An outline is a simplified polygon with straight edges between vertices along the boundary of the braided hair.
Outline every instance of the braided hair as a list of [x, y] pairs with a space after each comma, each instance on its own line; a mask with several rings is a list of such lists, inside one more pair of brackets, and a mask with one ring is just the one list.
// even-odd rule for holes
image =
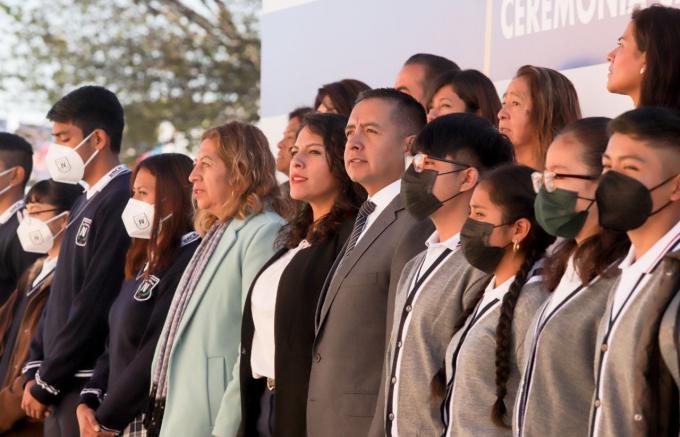
[[[505, 422], [507, 410], [504, 400], [507, 393], [507, 383], [511, 369], [512, 326], [514, 311], [522, 289], [529, 279], [534, 266], [545, 254], [546, 250], [554, 241], [554, 237], [546, 233], [536, 222], [534, 212], [534, 203], [535, 193], [532, 187], [531, 176], [533, 169], [522, 165], [505, 165], [493, 170], [483, 177], [481, 184], [487, 185], [491, 201], [503, 210], [503, 223], [512, 223], [522, 218], [530, 221], [531, 225], [529, 232], [517, 249], [517, 256], [523, 256], [523, 261], [502, 301], [496, 332], [495, 364], [496, 368], [496, 400], [492, 407], [491, 414], [492, 421], [499, 427], [508, 428]], [[481, 297], [481, 293], [476, 298], [473, 307], [477, 305]]]

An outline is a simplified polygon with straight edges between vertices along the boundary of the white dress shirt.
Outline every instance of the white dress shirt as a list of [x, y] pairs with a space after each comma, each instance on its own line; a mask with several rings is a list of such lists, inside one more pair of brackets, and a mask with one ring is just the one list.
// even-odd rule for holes
[[401, 179], [399, 179], [384, 187], [372, 196], [368, 197], [368, 200], [372, 201], [376, 206], [373, 212], [368, 215], [363, 231], [357, 240], [357, 244], [366, 233], [367, 231], [377, 218], [386, 208], [390, 204], [394, 198], [400, 194], [401, 183]]
[[565, 271], [558, 285], [552, 293], [545, 309], [541, 320], [545, 320], [554, 310], [558, 306], [563, 302], [579, 287], [583, 284], [575, 268], [574, 259], [574, 255], [572, 254], [567, 263]]
[[254, 332], [251, 350], [251, 368], [253, 378], [275, 378], [275, 313], [277, 292], [280, 279], [285, 269], [299, 251], [310, 246], [306, 240], [302, 240], [297, 247], [289, 250], [262, 272], [254, 285], [251, 297], [251, 308], [254, 327]]

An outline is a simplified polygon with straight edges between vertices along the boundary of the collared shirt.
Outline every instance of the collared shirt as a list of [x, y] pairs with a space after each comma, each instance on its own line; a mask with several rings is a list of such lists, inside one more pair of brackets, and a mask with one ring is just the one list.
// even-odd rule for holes
[[38, 284], [47, 276], [53, 271], [56, 266], [58, 258], [56, 256], [51, 258], [46, 258], [43, 264], [42, 268], [40, 272], [36, 277], [31, 286], [34, 287]]
[[0, 225], [7, 223], [12, 216], [25, 206], [24, 200], [22, 199], [13, 204], [6, 210], [0, 215]]
[[104, 188], [117, 176], [130, 170], [123, 164], [119, 164], [108, 172], [86, 191], [86, 199], [88, 200], [92, 198], [96, 193], [100, 191]]
[[[644, 288], [651, 275], [648, 274], [661, 259], [678, 241], [680, 237], [680, 222], [678, 222], [643, 255], [636, 262], [635, 257], [635, 247], [631, 245], [628, 254], [619, 265], [621, 276], [614, 292], [611, 310], [604, 315], [604, 323], [609, 322], [608, 333], [608, 342], [612, 342], [620, 321], [625, 315], [626, 310]], [[607, 383], [608, 360], [610, 347], [602, 355], [596, 380], [601, 382], [597, 385], [596, 393], [597, 401], [606, 402], [604, 394], [610, 392], [604, 388]], [[602, 408], [595, 408], [593, 435], [598, 435], [599, 431]]]
[[579, 286], [583, 285], [581, 279], [576, 271], [574, 261], [574, 257], [572, 253], [567, 263], [565, 271], [558, 285], [550, 296], [549, 301], [543, 313], [542, 320], [545, 320], [554, 310], [558, 306], [570, 296]]
[[376, 206], [373, 212], [367, 217], [365, 226], [357, 241], [357, 244], [366, 233], [367, 231], [377, 218], [386, 208], [390, 204], [394, 198], [400, 194], [401, 184], [401, 179], [397, 179], [396, 181], [384, 187], [372, 196], [367, 199], [373, 202]]
[[[503, 298], [508, 291], [510, 286], [514, 280], [515, 276], [509, 278], [501, 284], [496, 285], [496, 277], [494, 276], [485, 289], [482, 299], [475, 312], [473, 317], [473, 321], [478, 313], [493, 301], [498, 300], [485, 314], [492, 312], [490, 310], [494, 308], [502, 302]], [[477, 323], [479, 320], [475, 320]]]
[[306, 240], [302, 240], [297, 247], [289, 250], [266, 269], [259, 277], [254, 285], [251, 297], [251, 308], [254, 327], [254, 333], [252, 342], [251, 361], [252, 376], [256, 379], [261, 378], [275, 378], [275, 316], [276, 300], [279, 282], [287, 266], [298, 252], [311, 246]]

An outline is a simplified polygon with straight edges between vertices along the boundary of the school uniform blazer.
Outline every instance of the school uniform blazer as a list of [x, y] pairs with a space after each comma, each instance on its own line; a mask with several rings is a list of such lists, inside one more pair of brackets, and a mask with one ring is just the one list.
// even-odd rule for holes
[[[590, 405], [595, 384], [592, 368], [596, 353], [595, 342], [600, 321], [604, 313], [609, 293], [618, 276], [618, 269], [614, 268], [612, 272], [598, 277], [578, 290], [574, 290], [569, 298], [546, 315], [536, 338], [537, 326], [548, 302], [539, 309], [526, 335], [523, 359], [519, 362], [522, 380], [515, 405], [513, 428], [515, 435], [536, 437], [551, 436], [587, 436]], [[534, 347], [537, 354], [532, 360]]]
[[394, 292], [404, 263], [424, 249], [426, 236], [414, 232], [419, 222], [404, 209], [400, 196], [396, 196], [377, 218], [339, 267], [339, 257], [329, 275], [325, 292], [319, 303], [307, 408], [307, 432], [309, 437], [359, 436], [366, 435], [375, 411], [382, 372], [386, 341], [388, 296]]
[[[168, 390], [160, 436], [164, 437], [191, 436], [201, 437], [215, 435], [221, 437], [231, 437], [236, 435], [240, 421], [239, 354], [240, 331], [243, 305], [247, 291], [257, 272], [274, 253], [273, 244], [283, 220], [276, 213], [264, 212], [242, 220], [234, 219], [230, 222], [204, 270], [178, 327], [171, 353], [167, 372]], [[157, 345], [152, 370], [156, 366], [160, 349]]]
[[[391, 336], [385, 358], [382, 390], [384, 389], [381, 415], [382, 423], [381, 435], [385, 434], [388, 414], [396, 413], [399, 436], [440, 436], [444, 427], [441, 418], [441, 405], [444, 398], [435, 395], [430, 388], [435, 377], [442, 368], [447, 347], [454, 333], [454, 326], [470, 303], [471, 294], [465, 291], [481, 282], [485, 286], [491, 278], [467, 263], [461, 248], [447, 257], [422, 285], [410, 312], [410, 322], [403, 340], [398, 339], [402, 316], [406, 313], [405, 307], [415, 276], [427, 254], [427, 249], [408, 262], [403, 271], [397, 290]], [[398, 408], [393, 412], [388, 402], [393, 376], [397, 379], [399, 386], [394, 400]], [[399, 372], [393, 375], [393, 365], [397, 341], [402, 342]]]
[[634, 341], [605, 342], [604, 338], [615, 293], [610, 293], [606, 309], [598, 330], [594, 372], [597, 379], [602, 359], [602, 348], [609, 351], [607, 377], [617, 382], [606, 386], [616, 386], [616, 391], [603, 393], [602, 400], [597, 399], [597, 390], [593, 395], [590, 417], [591, 430], [588, 435], [592, 435], [596, 408], [602, 414], [598, 437], [615, 437], [678, 436], [677, 388], [661, 356], [658, 340], [660, 324], [665, 310], [680, 288], [680, 251], [675, 251], [667, 254], [651, 273], [648, 281], [632, 300], [618, 322], [616, 333], [617, 339], [630, 339]]
[[[444, 405], [449, 415], [446, 436], [512, 436], [512, 430], [499, 427], [492, 422], [491, 415], [492, 407], [496, 399], [495, 365], [496, 333], [502, 301], [494, 309], [487, 312], [464, 336], [473, 317], [469, 317], [463, 327], [454, 334], [446, 353], [447, 380], [451, 383], [452, 358], [454, 352], [463, 338], [463, 348], [474, 348], [475, 354], [461, 349], [454, 375], [456, 385], [450, 403]], [[548, 296], [542, 281], [534, 279], [529, 281], [522, 289], [516, 304], [512, 324], [512, 341], [510, 349], [510, 373], [506, 383], [507, 393], [504, 400], [509, 416], [511, 415], [519, 383], [519, 368], [517, 363], [523, 361], [525, 335], [536, 312]], [[512, 421], [508, 416], [507, 425]]]
[[[351, 232], [354, 222], [353, 217], [344, 223], [337, 233], [327, 240], [299, 251], [286, 267], [279, 281], [275, 309], [275, 363], [276, 403], [274, 412], [275, 422], [274, 435], [278, 437], [304, 437], [306, 433], [306, 415], [307, 391], [312, 360], [312, 348], [315, 332], [314, 318], [319, 295], [328, 272]], [[264, 379], [253, 379], [250, 361], [254, 329], [251, 307], [251, 294], [258, 277], [272, 264], [286, 253], [288, 249], [280, 249], [260, 271], [251, 285], [245, 304], [241, 336], [242, 351], [240, 372], [241, 378], [242, 419], [239, 435], [245, 437], [254, 435], [259, 414], [259, 401], [265, 387]]]

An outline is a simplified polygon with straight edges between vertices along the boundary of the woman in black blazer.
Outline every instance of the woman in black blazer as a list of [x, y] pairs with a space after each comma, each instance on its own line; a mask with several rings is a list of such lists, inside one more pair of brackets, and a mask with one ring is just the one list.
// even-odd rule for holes
[[366, 195], [362, 188], [350, 180], [344, 168], [343, 153], [346, 140], [344, 132], [347, 119], [342, 115], [313, 113], [306, 116], [291, 152], [293, 158], [290, 165], [291, 198], [305, 202], [297, 216], [281, 231], [277, 243], [281, 247], [259, 272], [251, 286], [245, 302], [241, 338], [242, 350], [240, 370], [242, 414], [239, 436], [278, 436], [304, 437], [306, 433], [306, 410], [308, 382], [312, 358], [312, 347], [315, 335], [315, 314], [318, 300], [327, 275], [351, 232], [357, 211]]

